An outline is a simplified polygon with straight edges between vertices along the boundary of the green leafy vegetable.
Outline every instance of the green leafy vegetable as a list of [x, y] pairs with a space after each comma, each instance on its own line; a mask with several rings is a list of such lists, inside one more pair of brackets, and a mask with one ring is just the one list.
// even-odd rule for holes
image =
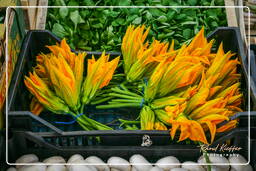
[[[121, 41], [127, 27], [131, 24], [139, 25], [144, 24], [151, 27], [149, 34], [149, 41], [152, 41], [152, 37], [155, 37], [162, 41], [171, 41], [175, 38], [175, 46], [179, 47], [181, 43], [188, 41], [204, 26], [206, 33], [212, 32], [216, 28], [220, 26], [227, 26], [225, 8], [166, 8], [161, 8], [78, 8], [52, 8], [48, 9], [47, 22], [46, 29], [50, 30], [60, 38], [66, 38], [66, 39], [72, 48], [77, 49], [97, 51], [120, 51]], [[176, 0], [121, 0], [123, 1], [115, 0], [61, 0], [49, 0], [49, 5], [86, 6], [140, 6], [168, 6], [189, 6], [193, 5], [197, 6], [212, 5], [216, 5], [220, 6], [224, 5], [224, 0], [190, 0], [186, 1]]]

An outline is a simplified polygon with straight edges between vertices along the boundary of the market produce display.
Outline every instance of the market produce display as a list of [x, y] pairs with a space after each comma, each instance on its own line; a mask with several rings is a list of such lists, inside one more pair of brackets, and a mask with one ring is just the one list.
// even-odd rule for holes
[[[63, 157], [59, 156], [53, 156], [43, 160], [40, 162], [38, 157], [33, 154], [22, 155], [19, 159], [17, 159], [16, 163], [32, 163], [45, 164], [47, 165], [29, 166], [30, 165], [25, 166], [17, 165], [16, 168], [12, 167], [6, 170], [9, 171], [67, 171], [206, 171], [206, 165], [199, 165], [202, 164], [207, 164], [203, 157], [199, 157], [197, 161], [188, 161], [182, 162], [174, 156], [166, 156], [156, 161], [155, 160], [155, 164], [151, 164], [145, 157], [139, 154], [135, 154], [128, 160], [115, 156], [110, 157], [108, 160], [104, 161], [96, 156], [89, 156], [85, 158], [79, 154], [75, 154], [66, 161]], [[253, 171], [251, 165], [233, 165], [240, 163], [247, 163], [247, 161], [242, 155], [238, 154], [233, 154], [235, 155], [228, 158], [226, 158], [217, 154], [211, 153], [209, 157], [212, 163], [211, 167], [212, 171]], [[227, 165], [213, 165], [218, 163], [222, 163]], [[50, 165], [54, 163], [63, 164], [63, 165]], [[66, 164], [75, 164], [75, 163], [80, 165], [64, 165]]]
[[186, 1], [174, 0], [138, 0], [134, 1], [128, 0], [124, 0], [120, 1], [116, 0], [107, 0], [103, 1], [89, 0], [84, 1], [74, 0], [49, 0], [49, 6], [131, 6], [159, 6], [156, 8], [90, 8], [48, 8], [47, 23], [46, 28], [61, 38], [66, 38], [68, 42], [73, 49], [78, 49], [90, 51], [120, 51], [121, 43], [121, 38], [124, 34], [126, 29], [130, 24], [139, 25], [144, 24], [151, 27], [149, 34], [149, 37], [154, 37], [161, 41], [168, 41], [175, 40], [175, 45], [179, 46], [184, 42], [190, 41], [190, 40], [200, 29], [203, 24], [207, 33], [211, 32], [219, 26], [227, 26], [225, 8], [167, 8], [163, 6], [224, 6], [224, 0], [190, 0]]
[[[232, 22], [226, 16], [227, 2], [223, 0], [74, 0], [32, 0], [23, 0], [21, 5], [28, 5], [18, 9], [12, 8], [13, 16], [9, 17], [19, 30], [9, 29], [8, 47], [13, 47], [5, 58], [13, 63], [17, 62], [17, 66], [9, 67], [11, 73], [15, 71], [13, 77], [8, 77], [10, 87], [5, 95], [9, 96], [6, 111], [8, 125], [2, 139], [6, 139], [8, 149], [0, 151], [0, 153], [6, 154], [6, 161], [0, 160], [3, 165], [0, 170], [15, 171], [254, 171], [255, 156], [249, 150], [255, 147], [254, 137], [250, 137], [249, 125], [254, 130], [254, 125], [246, 122], [248, 118], [247, 111], [255, 108], [255, 97], [248, 92], [248, 74], [246, 70], [248, 54], [246, 53], [247, 47], [243, 46], [242, 29], [230, 27]], [[4, 24], [3, 11], [0, 10], [0, 26]], [[250, 115], [254, 121], [255, 112], [251, 111]], [[0, 104], [0, 130], [2, 120]], [[26, 14], [27, 20], [23, 21], [23, 13]], [[0, 68], [6, 65], [0, 60]], [[227, 15], [235, 10], [228, 9]], [[30, 25], [28, 31], [23, 25]], [[4, 55], [0, 53], [0, 59]], [[249, 99], [245, 98], [249, 94]]]
[[[63, 114], [70, 114], [77, 118], [78, 123], [86, 130], [111, 130], [112, 128], [95, 121], [87, 117], [84, 113], [88, 105], [94, 104], [99, 109], [127, 107], [131, 109], [136, 108], [141, 110], [136, 120], [119, 120], [128, 129], [155, 130], [170, 130], [170, 134], [173, 140], [178, 129], [181, 132], [178, 141], [189, 139], [195, 142], [200, 142], [205, 144], [212, 143], [217, 132], [223, 132], [235, 127], [237, 123], [237, 119], [229, 122], [229, 117], [241, 111], [240, 106], [242, 102], [242, 94], [240, 91], [240, 74], [237, 73], [237, 65], [240, 63], [233, 53], [229, 52], [225, 53], [221, 43], [216, 53], [211, 52], [214, 40], [208, 42], [204, 34], [204, 27], [194, 38], [190, 44], [184, 44], [178, 49], [174, 49], [174, 40], [170, 45], [166, 42], [161, 42], [155, 39], [150, 45], [146, 40], [151, 28], [146, 29], [144, 25], [136, 27], [131, 24], [127, 29], [122, 41], [122, 59], [123, 72], [116, 72], [117, 75], [124, 75], [122, 80], [114, 80], [109, 87], [107, 86], [112, 78], [119, 61], [118, 57], [109, 62], [109, 55], [105, 55], [104, 51], [97, 61], [94, 57], [87, 60], [87, 68], [86, 77], [83, 79], [83, 73], [85, 53], [78, 53], [77, 55], [71, 51], [65, 40], [58, 45], [48, 46], [52, 53], [48, 54], [39, 54], [37, 57], [37, 65], [29, 76], [25, 78], [25, 83], [29, 90], [36, 98], [41, 105], [54, 113]], [[221, 127], [217, 128], [217, 124], [223, 121], [228, 121], [228, 123]], [[210, 140], [207, 140], [206, 132], [210, 132], [211, 136]], [[101, 102], [95, 103], [95, 98], [100, 99]], [[132, 123], [140, 123], [140, 127]], [[104, 89], [103, 93], [99, 93], [103, 87]], [[37, 109], [37, 105], [32, 105]]]

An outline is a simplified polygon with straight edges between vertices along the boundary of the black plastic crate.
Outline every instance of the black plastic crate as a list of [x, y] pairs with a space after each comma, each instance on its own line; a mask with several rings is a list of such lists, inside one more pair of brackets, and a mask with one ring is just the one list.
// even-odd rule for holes
[[[35, 63], [35, 57], [40, 51], [45, 53], [49, 52], [45, 45], [50, 45], [61, 41], [49, 31], [29, 31], [24, 41], [23, 46], [14, 75], [13, 79], [10, 86], [8, 102], [8, 122], [9, 132], [14, 134], [13, 143], [16, 144], [17, 136], [22, 135], [25, 143], [30, 135], [38, 138], [37, 139], [41, 141], [39, 147], [39, 151], [45, 149], [50, 152], [47, 147], [56, 148], [67, 148], [65, 152], [75, 149], [88, 148], [88, 149], [101, 148], [105, 146], [111, 146], [120, 149], [126, 147], [128, 151], [130, 145], [140, 149], [145, 149], [139, 145], [141, 145], [144, 135], [149, 135], [154, 145], [150, 148], [156, 148], [163, 146], [171, 150], [175, 146], [180, 146], [180, 149], [190, 149], [191, 151], [195, 150], [195, 144], [188, 144], [184, 142], [178, 144], [171, 140], [170, 136], [168, 131], [145, 131], [141, 130], [131, 131], [119, 130], [118, 123], [112, 121], [121, 117], [128, 120], [131, 116], [135, 117], [134, 113], [139, 112], [120, 108], [121, 109], [105, 110], [94, 110], [93, 108], [86, 113], [92, 118], [108, 125], [118, 130], [108, 131], [83, 131], [78, 124], [64, 125], [55, 124], [54, 121], [63, 121], [73, 119], [70, 117], [52, 114], [50, 112], [46, 112], [37, 117], [27, 110], [30, 102], [28, 101], [29, 93], [23, 83], [24, 75], [27, 75]], [[247, 61], [241, 39], [240, 33], [238, 28], [229, 28], [223, 27], [218, 29], [208, 36], [209, 39], [215, 39], [217, 44], [223, 43], [225, 51], [232, 50], [232, 52], [236, 52], [241, 62], [239, 69], [242, 74], [242, 88], [244, 91], [244, 96], [247, 97], [248, 78], [247, 74], [246, 65]], [[247, 120], [239, 123], [239, 128], [247, 127], [248, 123]], [[226, 136], [228, 133], [223, 134], [218, 134], [216, 137], [216, 141]], [[245, 97], [244, 111], [248, 110], [247, 99]], [[118, 53], [110, 53], [112, 58], [121, 54]], [[89, 56], [90, 54], [101, 55], [98, 52], [88, 52]], [[247, 116], [249, 112], [244, 112], [242, 116]], [[239, 141], [233, 139], [232, 143]], [[28, 140], [33, 142], [32, 139]]]

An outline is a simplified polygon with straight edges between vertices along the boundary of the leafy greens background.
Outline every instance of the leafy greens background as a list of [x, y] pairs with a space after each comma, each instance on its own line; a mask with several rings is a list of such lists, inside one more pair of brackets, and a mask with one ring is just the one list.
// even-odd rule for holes
[[[227, 26], [226, 17], [224, 8], [49, 8], [48, 11], [46, 29], [51, 30], [56, 35], [61, 38], [66, 38], [72, 48], [90, 51], [100, 51], [104, 50], [109, 51], [120, 51], [121, 39], [123, 36], [128, 25], [132, 24], [137, 25], [143, 24], [152, 27], [148, 37], [154, 37], [159, 40], [164, 41], [170, 41], [175, 38], [175, 44], [178, 48], [181, 43], [188, 41], [204, 26], [207, 34], [219, 26]], [[132, 6], [189, 6], [223, 6], [224, 4], [223, 0], [141, 0], [79, 0], [49, 0], [49, 6], [64, 6]]]

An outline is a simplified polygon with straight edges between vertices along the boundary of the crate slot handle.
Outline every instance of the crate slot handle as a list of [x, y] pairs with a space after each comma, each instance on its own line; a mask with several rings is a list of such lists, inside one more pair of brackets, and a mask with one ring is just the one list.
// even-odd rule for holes
[[53, 125], [41, 118], [35, 115], [30, 112], [26, 111], [27, 112], [19, 111], [9, 111], [8, 115], [10, 116], [17, 117], [17, 115], [20, 116], [28, 116], [47, 127], [48, 128], [49, 128], [55, 132], [61, 135], [63, 135], [63, 131]]

